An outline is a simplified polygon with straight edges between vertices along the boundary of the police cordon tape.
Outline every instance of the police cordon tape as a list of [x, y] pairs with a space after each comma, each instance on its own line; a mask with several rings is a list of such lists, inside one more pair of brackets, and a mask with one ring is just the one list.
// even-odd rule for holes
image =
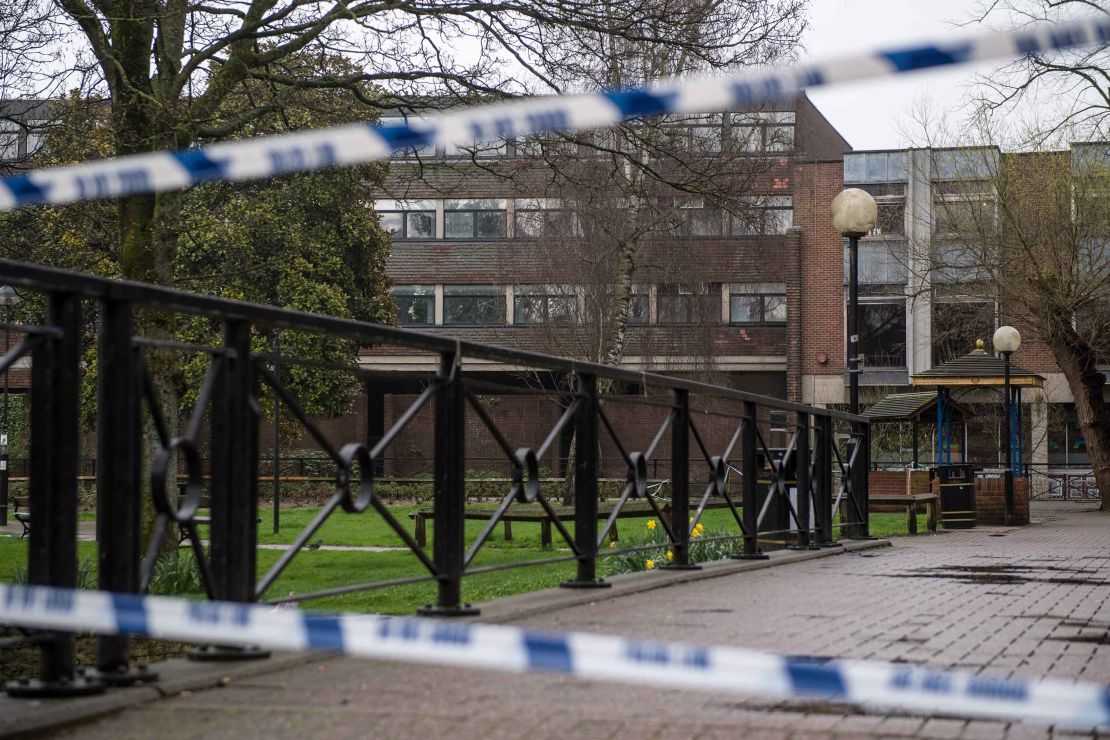
[[542, 96], [462, 109], [396, 125], [357, 124], [221, 143], [197, 149], [148, 153], [37, 170], [0, 180], [0, 212], [35, 203], [60, 204], [96, 198], [182, 189], [209, 180], [240, 181], [387, 159], [394, 153], [434, 145], [468, 145], [554, 132], [576, 132], [613, 126], [629, 119], [668, 114], [707, 113], [758, 105], [788, 97], [798, 90], [979, 61], [993, 60], [1110, 42], [1110, 15], [1102, 14], [1088, 19], [1029, 27], [1015, 32], [980, 36], [946, 43], [924, 44], [858, 54], [793, 67], [760, 69], [723, 76], [665, 80], [648, 88], [563, 96]]
[[130, 635], [173, 640], [298, 651], [320, 650], [367, 658], [523, 672], [545, 672], [663, 687], [739, 693], [782, 699], [816, 699], [919, 713], [1031, 721], [1081, 728], [1110, 726], [1110, 687], [1062, 681], [994, 678], [965, 671], [942, 671], [881, 662], [793, 658], [742, 649], [647, 641], [584, 633], [553, 634], [506, 626], [414, 618], [361, 615], [325, 615], [267, 606], [53, 588], [0, 585], [0, 622], [38, 629]]

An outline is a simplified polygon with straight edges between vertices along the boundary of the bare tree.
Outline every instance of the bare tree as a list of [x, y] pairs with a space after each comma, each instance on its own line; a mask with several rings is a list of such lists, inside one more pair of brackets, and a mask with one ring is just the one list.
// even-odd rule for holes
[[937, 185], [933, 237], [928, 244], [910, 245], [933, 278], [955, 286], [964, 295], [998, 302], [1001, 323], [1015, 323], [1031, 341], [1047, 349], [1069, 384], [1098, 486], [1103, 492], [1102, 508], [1110, 511], [1110, 404], [1105, 395], [1106, 377], [1098, 367], [1110, 361], [1110, 148], [1104, 143], [1072, 146], [1071, 150], [1004, 154], [992, 146], [944, 152], [954, 176], [950, 182]]
[[[1014, 117], [1021, 118], [1033, 111], [1042, 110], [1042, 120], [1025, 120], [1022, 124], [1027, 136], [1022, 145], [1036, 149], [1065, 131], [1071, 130], [1076, 139], [1093, 140], [1110, 138], [1110, 42], [1103, 43], [1064, 52], [1034, 53], [1008, 63], [977, 79], [978, 85], [971, 101], [976, 114], [1001, 123]], [[971, 14], [971, 22], [989, 24], [1000, 30], [1012, 30], [1049, 20], [1059, 20], [1081, 14], [1110, 13], [1110, 8], [1098, 0], [980, 0]]]

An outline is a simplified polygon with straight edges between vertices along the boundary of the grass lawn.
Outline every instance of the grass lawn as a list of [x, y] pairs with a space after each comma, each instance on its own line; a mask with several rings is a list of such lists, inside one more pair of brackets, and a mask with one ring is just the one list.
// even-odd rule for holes
[[[263, 597], [274, 598], [356, 584], [426, 575], [422, 565], [407, 551], [383, 552], [336, 551], [303, 549]], [[470, 576], [463, 581], [463, 599], [475, 602], [551, 587], [574, 576], [573, 561]], [[389, 587], [307, 601], [302, 606], [313, 609], [404, 614], [435, 600], [435, 583]], [[539, 524], [513, 523], [513, 541], [505, 541], [499, 525], [471, 567], [478, 567], [568, 556], [557, 532], [553, 532], [555, 550], [540, 550]], [[329, 545], [400, 546], [402, 542], [375, 511], [352, 516], [338, 509], [312, 540], [321, 539]], [[269, 534], [272, 510], [261, 510], [260, 543], [290, 543], [319, 509], [283, 509], [280, 535]], [[0, 581], [12, 581], [27, 562], [27, 540], [0, 535]], [[908, 534], [903, 513], [871, 514], [871, 534], [880, 538]], [[84, 586], [95, 587], [96, 546], [94, 542], [77, 543]], [[728, 510], [710, 510], [702, 517], [707, 532], [735, 532]], [[627, 543], [641, 543], [648, 519], [619, 520], [622, 537]], [[259, 577], [266, 573], [282, 553], [276, 550], [258, 550]], [[411, 521], [406, 514], [415, 507], [393, 507], [393, 514], [411, 533]], [[483, 522], [467, 521], [468, 543], [479, 533]], [[918, 515], [919, 532], [926, 532], [925, 515]]]

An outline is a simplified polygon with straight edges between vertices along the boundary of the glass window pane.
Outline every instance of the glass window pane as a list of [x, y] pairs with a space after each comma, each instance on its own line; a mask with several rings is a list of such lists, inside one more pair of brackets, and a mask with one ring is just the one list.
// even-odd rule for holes
[[425, 212], [407, 213], [407, 228], [406, 237], [410, 239], [419, 238], [434, 238], [435, 234], [435, 214]]
[[402, 234], [402, 214], [398, 212], [384, 212], [379, 214], [380, 218], [380, 225], [382, 229], [391, 234], [400, 237]]
[[793, 209], [773, 208], [766, 211], [765, 217], [767, 234], [785, 234], [789, 228], [793, 225]]
[[859, 347], [864, 367], [906, 367], [905, 347], [906, 335], [905, 306], [903, 300], [896, 303], [860, 304], [860, 334]]
[[461, 213], [446, 213], [444, 222], [445, 234], [445, 238], [472, 238], [474, 234], [473, 214], [469, 212]]
[[475, 236], [485, 238], [503, 238], [506, 233], [506, 215], [504, 211], [494, 212], [484, 212], [480, 211], [475, 214], [476, 228]]
[[444, 296], [444, 324], [470, 324], [475, 323], [476, 310], [474, 298], [468, 297], [452, 297]]
[[731, 295], [730, 300], [730, 323], [757, 323], [761, 321], [762, 297], [754, 295]]
[[629, 323], [634, 324], [647, 324], [649, 320], [649, 308], [650, 296], [646, 294], [632, 294], [629, 316]]
[[933, 310], [931, 327], [933, 363], [936, 366], [968, 354], [974, 350], [978, 339], [982, 339], [989, 349], [995, 327], [994, 304], [986, 302], [938, 302], [933, 304]]
[[530, 295], [514, 295], [514, 323], [519, 324], [538, 324], [543, 323], [545, 319], [543, 310], [544, 302], [544, 298]]
[[768, 151], [790, 151], [794, 149], [794, 126], [768, 126], [766, 129], [766, 147]]
[[764, 322], [785, 322], [787, 318], [787, 305], [785, 296], [765, 296], [764, 301]]

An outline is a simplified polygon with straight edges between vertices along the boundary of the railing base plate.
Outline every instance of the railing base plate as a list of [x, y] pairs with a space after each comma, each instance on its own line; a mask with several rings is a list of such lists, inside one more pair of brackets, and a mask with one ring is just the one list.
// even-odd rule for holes
[[255, 660], [266, 659], [271, 656], [271, 652], [255, 646], [240, 647], [236, 646], [202, 645], [192, 649], [186, 654], [189, 660], [201, 662], [219, 662], [245, 660]]
[[661, 570], [689, 571], [702, 570], [701, 566], [694, 564], [680, 564], [668, 563], [656, 567], [656, 569]]
[[576, 589], [598, 589], [611, 587], [611, 584], [603, 579], [597, 579], [590, 581], [566, 581], [559, 584], [559, 588]]
[[49, 698], [66, 698], [99, 694], [104, 692], [106, 687], [95, 670], [78, 668], [73, 678], [46, 682], [36, 678], [22, 678], [6, 682], [3, 687], [9, 697], [16, 698], [44, 699]]
[[419, 608], [415, 611], [419, 616], [438, 617], [459, 617], [476, 616], [480, 615], [480, 609], [474, 607], [469, 604], [463, 604], [454, 606], [444, 607], [430, 604]]
[[769, 559], [769, 555], [762, 553], [756, 553], [754, 554], [736, 554], [728, 556], [730, 559], [743, 560], [765, 560]]

